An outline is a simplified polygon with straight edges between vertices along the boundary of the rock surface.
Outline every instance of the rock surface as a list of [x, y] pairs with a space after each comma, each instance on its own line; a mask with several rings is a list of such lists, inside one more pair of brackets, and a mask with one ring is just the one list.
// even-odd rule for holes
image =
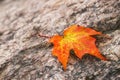
[[[0, 80], [120, 80], [120, 13], [120, 0], [1, 0], [0, 3], [0, 59]], [[106, 61], [103, 61], [99, 60], [92, 56], [88, 55], [84, 56], [82, 60], [80, 60], [74, 56], [70, 58], [66, 72], [65, 70], [64, 72], [61, 65], [57, 60], [57, 58], [56, 58], [51, 55], [51, 51], [52, 47], [47, 44], [48, 39], [42, 37], [38, 37], [37, 34], [38, 32], [47, 35], [51, 36], [54, 34], [62, 34], [62, 31], [70, 25], [74, 24], [77, 24], [92, 28], [102, 32], [110, 36], [111, 40], [105, 37], [98, 37], [98, 39], [97, 43], [101, 53], [110, 60]]]

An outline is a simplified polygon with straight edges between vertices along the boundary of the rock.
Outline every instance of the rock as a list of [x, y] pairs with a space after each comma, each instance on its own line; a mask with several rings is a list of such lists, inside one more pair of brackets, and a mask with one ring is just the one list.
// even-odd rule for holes
[[[120, 0], [47, 0], [3, 0], [1, 1], [0, 2], [0, 34], [0, 80], [119, 80], [120, 78], [120, 13]], [[63, 70], [61, 65], [55, 57], [51, 55], [51, 53], [52, 47], [47, 43], [48, 39], [47, 38], [39, 37], [37, 35], [38, 33], [42, 33], [44, 35], [53, 36], [51, 35], [58, 34], [62, 34], [63, 30], [73, 24], [77, 24], [92, 28], [98, 31], [100, 31], [107, 35], [111, 37], [111, 39], [108, 38], [103, 36], [104, 37], [98, 37], [97, 44], [100, 50], [101, 54], [105, 55], [106, 58], [107, 56], [108, 61], [104, 61], [97, 59], [94, 57], [89, 55], [85, 55], [82, 60], [80, 60], [74, 56], [75, 57], [71, 57], [67, 67], [66, 71]]]

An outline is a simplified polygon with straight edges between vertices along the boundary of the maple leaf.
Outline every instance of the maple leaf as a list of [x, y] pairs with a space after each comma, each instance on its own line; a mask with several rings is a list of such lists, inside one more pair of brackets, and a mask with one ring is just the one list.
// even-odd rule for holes
[[57, 57], [60, 62], [62, 63], [64, 70], [66, 70], [66, 68], [68, 60], [70, 54], [70, 50], [74, 50], [76, 56], [80, 58], [81, 60], [82, 58], [85, 54], [89, 54], [94, 56], [100, 59], [105, 60], [107, 59], [101, 55], [99, 50], [98, 49], [95, 44], [96, 39], [91, 36], [94, 35], [100, 35], [101, 33], [94, 30], [90, 28], [88, 28], [81, 26], [77, 25], [73, 25], [64, 30], [63, 35], [64, 36], [56, 35], [55, 35], [50, 38], [50, 42], [53, 43], [54, 47], [53, 46], [52, 54]]

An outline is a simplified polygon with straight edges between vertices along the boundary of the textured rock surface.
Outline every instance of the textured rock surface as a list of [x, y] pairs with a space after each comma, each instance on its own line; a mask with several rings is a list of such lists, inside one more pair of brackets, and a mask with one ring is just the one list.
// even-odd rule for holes
[[[0, 80], [120, 80], [120, 13], [120, 0], [4, 0], [0, 1]], [[94, 57], [86, 55], [83, 59], [84, 60], [80, 60], [77, 58], [71, 57], [66, 71], [64, 72], [61, 65], [57, 60], [56, 58], [51, 55], [51, 49], [52, 47], [47, 44], [48, 39], [42, 38], [37, 36], [38, 31], [39, 32], [50, 36], [57, 33], [62, 34], [62, 31], [67, 27], [72, 24], [76, 24], [83, 25], [87, 27], [92, 27], [92, 28], [102, 32], [109, 35], [112, 39], [108, 39], [104, 37], [100, 37], [97, 42], [99, 48], [102, 54], [106, 56], [109, 60], [110, 61], [103, 61], [99, 60]]]

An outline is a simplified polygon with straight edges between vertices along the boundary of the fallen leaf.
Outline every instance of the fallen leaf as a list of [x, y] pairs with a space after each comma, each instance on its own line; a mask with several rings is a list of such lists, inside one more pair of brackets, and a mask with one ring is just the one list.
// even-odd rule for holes
[[63, 34], [62, 36], [58, 35], [59, 34], [53, 36], [50, 38], [50, 42], [53, 43], [54, 47], [53, 46], [52, 54], [57, 57], [60, 62], [62, 63], [64, 70], [66, 70], [66, 68], [68, 60], [70, 54], [70, 50], [74, 50], [76, 56], [80, 58], [81, 60], [82, 58], [85, 54], [89, 54], [94, 56], [100, 59], [105, 60], [107, 59], [101, 55], [99, 50], [98, 49], [95, 44], [96, 39], [91, 36], [94, 35], [100, 35], [101, 33], [94, 30], [90, 28], [88, 28], [81, 26], [77, 25], [73, 25], [64, 30]]

